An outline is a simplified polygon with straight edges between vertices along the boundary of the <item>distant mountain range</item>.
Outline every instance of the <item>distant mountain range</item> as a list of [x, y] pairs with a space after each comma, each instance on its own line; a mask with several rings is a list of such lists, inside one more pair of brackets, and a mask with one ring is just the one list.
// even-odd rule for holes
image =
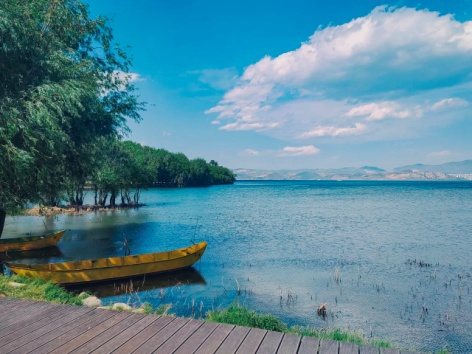
[[429, 165], [421, 164], [409, 165], [395, 168], [391, 171], [387, 171], [381, 168], [371, 166], [355, 167], [349, 167], [334, 169], [310, 169], [288, 170], [237, 169], [232, 171], [237, 174], [237, 180], [472, 180], [472, 159], [459, 162], [451, 162], [439, 165]]

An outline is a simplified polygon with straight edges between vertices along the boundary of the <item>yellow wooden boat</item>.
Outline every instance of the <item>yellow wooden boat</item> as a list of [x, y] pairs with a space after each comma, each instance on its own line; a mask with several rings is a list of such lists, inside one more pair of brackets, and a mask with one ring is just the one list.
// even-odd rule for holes
[[12, 272], [22, 276], [40, 278], [60, 284], [70, 284], [103, 281], [113, 279], [123, 278], [167, 272], [190, 267], [201, 258], [207, 246], [207, 242], [202, 242], [192, 246], [175, 250], [155, 253], [106, 258], [92, 260], [72, 261], [60, 263], [42, 264], [33, 264], [5, 263]]
[[28, 237], [10, 238], [0, 239], [0, 252], [13, 251], [24, 251], [43, 248], [54, 246], [59, 242], [66, 230], [62, 230], [46, 235]]

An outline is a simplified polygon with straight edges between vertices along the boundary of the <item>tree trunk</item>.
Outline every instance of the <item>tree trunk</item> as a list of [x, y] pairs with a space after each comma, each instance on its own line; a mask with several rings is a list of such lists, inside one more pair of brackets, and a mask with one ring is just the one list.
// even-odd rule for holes
[[141, 190], [140, 188], [136, 188], [134, 195], [134, 204], [136, 207], [139, 203], [139, 201]]
[[110, 208], [116, 208], [116, 196], [113, 192], [110, 196]]
[[3, 232], [6, 216], [6, 211], [2, 209], [0, 209], [0, 239], [1, 237]]

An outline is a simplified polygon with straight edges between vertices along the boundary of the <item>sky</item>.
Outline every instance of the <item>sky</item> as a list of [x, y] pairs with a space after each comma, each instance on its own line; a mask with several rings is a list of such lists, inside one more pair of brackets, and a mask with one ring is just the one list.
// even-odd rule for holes
[[92, 15], [104, 15], [110, 18], [116, 42], [128, 47], [134, 61], [129, 73], [141, 100], [149, 103], [140, 123], [128, 122], [132, 132], [128, 138], [144, 145], [183, 153], [190, 158], [200, 157], [230, 168], [283, 169], [329, 168], [375, 166], [387, 169], [415, 163], [437, 164], [472, 159], [472, 0], [385, 1], [247, 0], [185, 0], [177, 1], [155, 0], [103, 0], [89, 2]]

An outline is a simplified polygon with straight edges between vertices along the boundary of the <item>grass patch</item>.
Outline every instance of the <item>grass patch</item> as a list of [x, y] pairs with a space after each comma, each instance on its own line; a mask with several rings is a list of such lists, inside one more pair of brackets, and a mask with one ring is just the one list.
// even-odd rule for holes
[[386, 341], [372, 340], [367, 339], [361, 334], [354, 332], [343, 331], [337, 328], [331, 329], [323, 329], [319, 330], [312, 327], [307, 327], [295, 326], [289, 327], [283, 322], [273, 315], [259, 314], [254, 311], [249, 310], [248, 308], [237, 303], [233, 303], [229, 308], [222, 310], [208, 312], [206, 316], [207, 321], [231, 324], [236, 325], [275, 331], [295, 334], [303, 336], [307, 336], [346, 342], [351, 342], [360, 345], [371, 345], [383, 348], [393, 348], [392, 344]]
[[[74, 294], [68, 292], [63, 288], [58, 285], [39, 279], [29, 278], [25, 278], [17, 275], [9, 276], [0, 275], [0, 296], [3, 296], [20, 299], [51, 302], [57, 303], [77, 305], [81, 305], [82, 301], [80, 297]], [[14, 283], [25, 284], [21, 286], [16, 286], [9, 284], [13, 282]]]
[[246, 307], [241, 306], [238, 304], [234, 303], [227, 309], [219, 311], [211, 311], [207, 313], [206, 320], [213, 322], [232, 324], [242, 326], [257, 328], [281, 332], [285, 332], [288, 330], [287, 325], [274, 316], [270, 315], [260, 314], [250, 310]]

